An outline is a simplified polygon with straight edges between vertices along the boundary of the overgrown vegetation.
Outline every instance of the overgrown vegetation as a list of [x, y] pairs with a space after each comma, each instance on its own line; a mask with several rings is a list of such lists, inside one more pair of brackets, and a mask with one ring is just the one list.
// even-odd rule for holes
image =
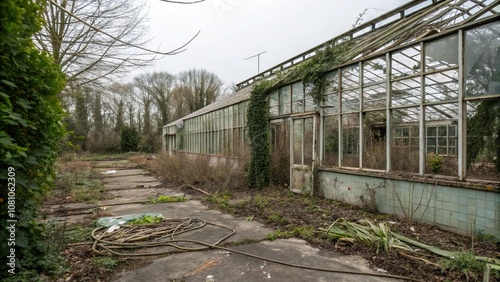
[[83, 161], [73, 158], [69, 160], [61, 160], [56, 166], [55, 188], [50, 192], [46, 200], [50, 202], [52, 197], [63, 198], [77, 202], [94, 202], [102, 198], [103, 190], [103, 186], [101, 180], [93, 177], [92, 172], [92, 167], [90, 161]]
[[248, 176], [248, 183], [251, 188], [262, 188], [267, 186], [270, 180], [269, 161], [269, 130], [268, 117], [267, 98], [269, 90], [272, 84], [268, 81], [262, 81], [252, 89], [247, 115], [248, 123], [248, 134], [250, 138], [250, 162]]
[[457, 279], [462, 279], [465, 277], [466, 281], [480, 281], [479, 277], [483, 274], [486, 266], [486, 263], [477, 259], [472, 253], [468, 252], [456, 252], [453, 257], [441, 259], [439, 263], [441, 267], [441, 271], [446, 273], [453, 272], [458, 272], [462, 275]]
[[[10, 266], [3, 262], [0, 267], [0, 277], [3, 282], [24, 279], [28, 281], [51, 268], [48, 264], [57, 262], [41, 260], [47, 255], [47, 247], [44, 242], [45, 228], [37, 222], [37, 208], [43, 195], [49, 190], [54, 173], [54, 163], [56, 159], [58, 140], [62, 139], [64, 132], [61, 122], [63, 113], [57, 95], [64, 86], [64, 77], [51, 58], [37, 50], [32, 41], [33, 34], [41, 28], [40, 16], [44, 6], [42, 1], [32, 1], [13, 0], [0, 2], [0, 69], [0, 161], [2, 165], [0, 172], [0, 178], [5, 185], [0, 194], [2, 200], [0, 217], [15, 219], [15, 232], [16, 238], [15, 245], [0, 244], [0, 257], [5, 258], [10, 254], [15, 254], [15, 263]], [[6, 227], [7, 221], [3, 219], [0, 223], [0, 238], [9, 238]], [[11, 209], [11, 215], [7, 216], [8, 204], [15, 204], [15, 209]]]
[[[263, 80], [256, 84], [252, 90], [247, 115], [250, 140], [250, 148], [251, 152], [248, 179], [249, 186], [253, 188], [262, 188], [268, 186], [270, 180], [269, 131], [267, 101], [268, 95], [272, 90], [297, 80], [303, 81], [304, 86], [308, 95], [312, 96], [318, 105], [321, 100], [321, 94], [325, 86], [323, 74], [329, 69], [344, 62], [348, 59], [346, 53], [351, 43], [347, 40], [334, 46], [327, 46], [317, 50], [316, 55], [293, 68], [278, 74], [276, 78], [269, 80]], [[279, 165], [279, 159], [275, 157], [272, 163]]]
[[[216, 161], [211, 161], [209, 157], [201, 156], [191, 156], [180, 154], [170, 156], [167, 154], [159, 154], [151, 164], [151, 169], [155, 171], [164, 179], [174, 183], [193, 185], [203, 187], [214, 187], [217, 193], [233, 189], [239, 189], [245, 185], [243, 168], [230, 160], [221, 159]], [[140, 163], [140, 156], [132, 159]]]
[[119, 265], [120, 261], [111, 257], [95, 257], [97, 258], [93, 258], [92, 263], [98, 266], [104, 267], [108, 272], [111, 271]]
[[186, 197], [182, 196], [175, 196], [161, 195], [156, 198], [150, 199], [149, 202], [153, 204], [161, 203], [178, 202], [184, 202], [188, 200]]

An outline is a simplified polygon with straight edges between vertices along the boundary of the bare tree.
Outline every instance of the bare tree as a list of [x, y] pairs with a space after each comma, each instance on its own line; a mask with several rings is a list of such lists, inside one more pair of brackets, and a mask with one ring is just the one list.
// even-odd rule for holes
[[67, 76], [67, 80], [70, 85], [79, 85], [98, 82], [104, 77], [110, 78], [114, 75], [128, 70], [132, 67], [144, 66], [154, 59], [154, 54], [130, 47], [130, 45], [143, 45], [149, 41], [143, 37], [147, 29], [145, 25], [147, 21], [144, 3], [139, 3], [135, 1], [119, 0], [55, 0], [49, 1], [44, 14], [44, 24], [41, 31], [35, 37], [36, 43], [42, 50], [48, 52], [61, 67], [63, 71]]
[[212, 103], [218, 99], [222, 93], [223, 89], [223, 81], [215, 74], [202, 69], [202, 70], [193, 69], [188, 71], [183, 72], [178, 75], [178, 87], [183, 88], [184, 98], [186, 101], [188, 106], [189, 112], [193, 112], [206, 106]]
[[142, 91], [147, 92], [151, 96], [153, 100], [155, 105], [159, 112], [161, 121], [159, 126], [166, 124], [169, 120], [170, 110], [169, 100], [172, 92], [175, 80], [174, 76], [166, 72], [155, 72], [140, 75], [134, 79], [135, 85]]
[[[148, 49], [144, 47], [149, 41], [145, 36], [147, 28], [146, 6], [144, 2], [121, 0], [49, 0], [44, 15], [44, 23], [41, 31], [35, 35], [35, 42], [40, 49], [49, 53], [61, 67], [67, 76], [68, 85], [73, 86], [92, 83], [97, 84], [105, 78], [112, 79], [118, 74], [140, 66], [145, 66], [155, 59], [168, 55], [174, 55], [184, 51], [184, 47], [192, 41], [198, 34], [193, 37], [185, 44], [173, 50], [165, 52]], [[166, 2], [178, 4], [195, 4], [203, 1], [167, 1]]]
[[189, 111], [188, 102], [186, 98], [187, 97], [189, 96], [191, 92], [189, 88], [184, 86], [176, 86], [172, 92], [170, 100], [171, 112], [171, 119], [173, 120], [177, 120], [190, 113]]

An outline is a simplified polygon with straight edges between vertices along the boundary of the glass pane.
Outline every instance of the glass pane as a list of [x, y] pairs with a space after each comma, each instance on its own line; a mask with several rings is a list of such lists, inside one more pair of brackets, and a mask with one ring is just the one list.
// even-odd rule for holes
[[420, 73], [420, 57], [421, 59], [420, 45], [415, 45], [413, 46], [398, 52], [392, 53], [392, 78], [397, 78], [406, 76]]
[[339, 111], [339, 97], [338, 93], [330, 93], [332, 94], [324, 95], [323, 98], [323, 108], [324, 114], [331, 114], [338, 113]]
[[330, 72], [325, 75], [325, 88], [324, 92], [325, 94], [332, 93], [337, 93], [338, 91], [338, 71], [336, 70]]
[[303, 129], [303, 120], [301, 119], [295, 119], [297, 120], [293, 120], [293, 148], [294, 160], [294, 164], [302, 164], [302, 157]]
[[500, 37], [498, 33], [500, 29], [500, 22], [497, 21], [469, 30], [465, 32], [464, 54], [465, 66], [464, 74], [466, 81], [466, 96], [479, 96], [493, 94], [500, 94]]
[[426, 71], [428, 71], [458, 66], [458, 37], [455, 33], [455, 35], [448, 36], [425, 44], [425, 58], [426, 66], [425, 64]]
[[363, 167], [374, 169], [386, 169], [386, 111], [375, 111], [373, 112], [369, 112], [364, 115], [363, 122], [363, 135], [364, 139], [363, 156]]
[[455, 137], [457, 135], [456, 132], [456, 126], [454, 125], [450, 125], [448, 128], [448, 135], [451, 136]]
[[500, 134], [497, 132], [500, 127], [500, 98], [495, 98], [479, 101], [467, 102], [467, 140], [466, 144], [467, 148], [467, 177], [478, 179], [500, 181], [500, 173], [497, 172], [500, 170]]
[[386, 63], [385, 59], [379, 58], [365, 62], [363, 62], [363, 85], [371, 84], [376, 83], [385, 82], [386, 78]]
[[342, 115], [342, 128], [343, 148], [342, 166], [351, 167], [359, 167], [359, 114], [348, 114], [346, 115]]
[[303, 84], [302, 82], [299, 82], [292, 84], [292, 113], [300, 113], [304, 112], [304, 89]]
[[304, 99], [304, 90], [303, 83], [301, 82], [297, 82], [292, 85], [292, 102], [299, 101]]
[[359, 111], [359, 99], [360, 95], [359, 94], [359, 90], [355, 89], [351, 90], [343, 91], [341, 95], [342, 95], [342, 112], [346, 112]]
[[420, 78], [411, 78], [413, 79], [408, 79], [395, 82], [392, 85], [392, 106], [412, 105], [420, 103], [420, 98], [421, 94], [420, 87], [421, 87]]
[[291, 108], [290, 99], [291, 99], [290, 94], [290, 86], [286, 86], [279, 89], [279, 114], [281, 115], [290, 113], [290, 106]]
[[447, 136], [447, 126], [441, 126], [439, 127], [438, 128], [438, 136]]
[[[393, 171], [402, 172], [419, 173], [419, 129], [420, 109], [416, 107], [414, 108], [392, 110], [392, 125], [393, 131], [391, 143], [391, 170]], [[399, 130], [400, 134], [396, 134]]]
[[366, 87], [363, 88], [363, 109], [372, 109], [385, 108], [386, 106], [386, 85], [384, 82], [383, 84], [379, 84], [373, 85]]
[[274, 90], [276, 91], [274, 91], [270, 94], [269, 95], [269, 107], [278, 106], [278, 91]]
[[290, 139], [289, 122], [280, 122], [276, 123], [270, 123], [271, 132], [270, 165], [271, 180], [273, 183], [281, 185], [290, 183]]
[[456, 100], [458, 97], [458, 78], [459, 74], [457, 70], [444, 71], [446, 72], [437, 73], [425, 76], [425, 98], [426, 102], [433, 102], [451, 100]]
[[305, 101], [305, 110], [306, 112], [311, 111], [315, 111], [316, 109], [316, 105], [313, 98], [310, 96], [306, 96]]
[[359, 88], [359, 69], [358, 65], [353, 65], [348, 67], [342, 68], [342, 77], [341, 79], [342, 85], [341, 89], [346, 89]]
[[300, 101], [293, 102], [292, 105], [292, 112], [295, 113], [300, 113], [304, 111], [304, 101], [302, 100], [298, 100]]
[[304, 142], [303, 146], [304, 158], [304, 165], [312, 165], [313, 155], [314, 137], [314, 133], [313, 118], [307, 118], [305, 119], [304, 120]]
[[429, 132], [429, 127], [433, 128], [431, 133], [435, 133], [432, 136], [428, 134], [426, 141], [427, 145], [425, 173], [453, 176], [458, 176], [458, 160], [456, 155], [450, 153], [448, 149], [448, 142], [449, 138], [455, 139], [457, 137], [449, 136], [448, 127], [457, 123], [458, 121], [458, 103], [449, 103], [451, 104], [431, 105], [425, 107], [425, 121], [427, 128], [428, 126], [427, 132]]
[[430, 137], [437, 136], [437, 131], [436, 127], [429, 126], [428, 128], [427, 126], [427, 136]]
[[338, 129], [338, 116], [329, 116], [324, 118], [324, 150], [323, 165], [330, 166], [338, 166], [338, 152], [339, 148], [338, 145], [339, 140]]

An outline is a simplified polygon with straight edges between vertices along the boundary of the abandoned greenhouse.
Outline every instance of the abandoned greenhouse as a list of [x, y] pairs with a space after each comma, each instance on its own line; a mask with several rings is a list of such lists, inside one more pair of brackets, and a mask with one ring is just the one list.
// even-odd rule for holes
[[240, 83], [235, 93], [163, 127], [163, 146], [168, 153], [192, 156], [207, 156], [212, 159], [240, 160], [251, 145], [248, 127], [249, 105], [258, 85], [266, 98], [267, 137], [270, 167], [283, 166], [278, 182], [287, 182], [292, 192], [314, 194], [387, 213], [431, 223], [460, 233], [483, 232], [500, 238], [500, 2], [496, 0], [413, 0], [404, 5], [376, 18]]

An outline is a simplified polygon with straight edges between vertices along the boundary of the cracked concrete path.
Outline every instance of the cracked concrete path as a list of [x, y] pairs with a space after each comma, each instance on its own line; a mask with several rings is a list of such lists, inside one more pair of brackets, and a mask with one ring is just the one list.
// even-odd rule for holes
[[[361, 256], [341, 256], [333, 251], [321, 250], [308, 245], [306, 241], [294, 238], [271, 241], [266, 240], [266, 235], [273, 232], [261, 223], [240, 218], [211, 209], [199, 201], [191, 199], [185, 202], [149, 204], [148, 200], [163, 195], [176, 196], [183, 195], [189, 198], [189, 196], [163, 186], [154, 175], [143, 169], [118, 166], [112, 167], [101, 163], [102, 168], [97, 169], [102, 176], [105, 196], [108, 200], [99, 201], [95, 204], [79, 204], [57, 205], [45, 207], [46, 211], [56, 212], [57, 210], [82, 211], [99, 208], [114, 216], [150, 212], [160, 213], [166, 218], [198, 218], [233, 229], [236, 233], [222, 243], [232, 243], [230, 249], [252, 254], [261, 258], [255, 258], [241, 255], [230, 251], [214, 249], [195, 252], [174, 253], [154, 260], [152, 264], [137, 269], [116, 273], [112, 281], [152, 281], [288, 281], [397, 281], [383, 277], [352, 275], [298, 268], [275, 263], [269, 260], [276, 260], [306, 266], [372, 274], [377, 274]], [[206, 226], [187, 235], [182, 234], [178, 237], [212, 243], [228, 234], [228, 229]], [[67, 215], [69, 222], [78, 222], [82, 215], [77, 212]]]

